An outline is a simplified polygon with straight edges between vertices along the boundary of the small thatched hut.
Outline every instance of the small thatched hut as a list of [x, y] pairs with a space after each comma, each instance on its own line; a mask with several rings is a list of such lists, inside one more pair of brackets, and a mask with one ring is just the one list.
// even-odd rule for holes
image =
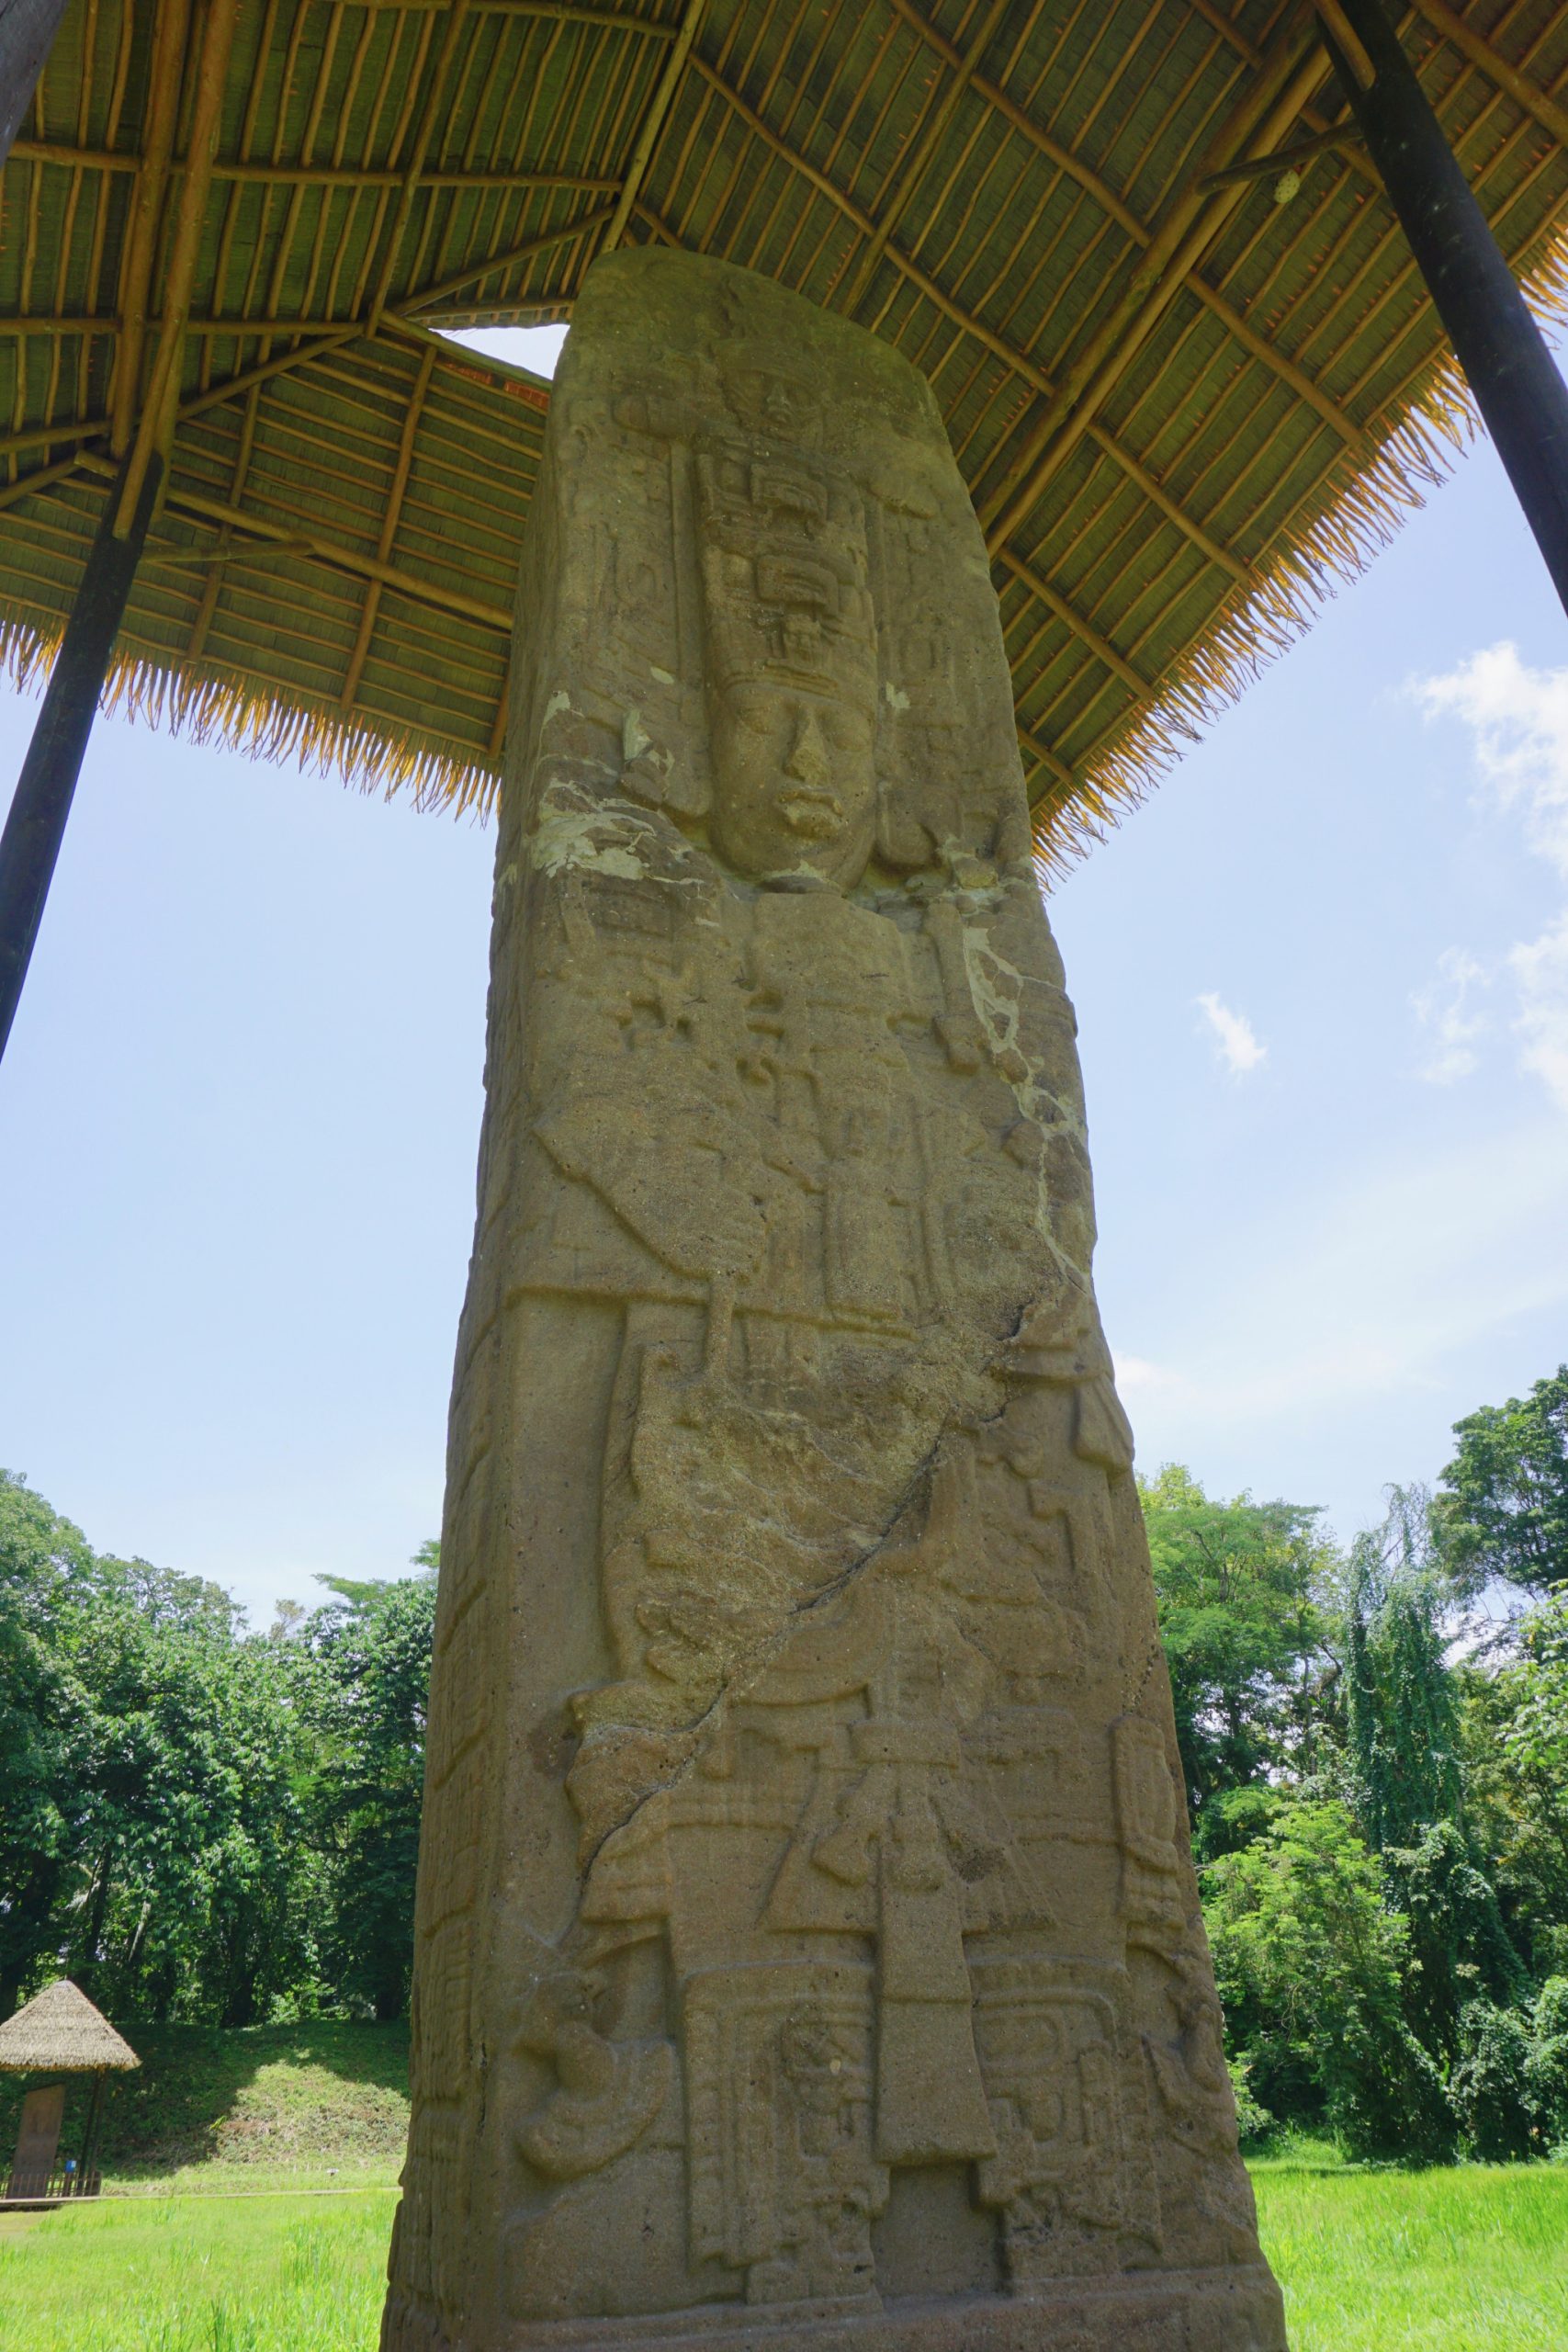
[[32, 2089], [24, 2100], [17, 2149], [2, 2202], [34, 2202], [61, 2196], [96, 2193], [98, 2182], [95, 2158], [105, 2074], [138, 2068], [141, 2061], [91, 2002], [70, 1980], [60, 1980], [44, 1989], [0, 2027], [0, 2072], [93, 2075], [95, 2079], [79, 2158], [60, 2162], [59, 2146], [66, 2086], [59, 2080]]

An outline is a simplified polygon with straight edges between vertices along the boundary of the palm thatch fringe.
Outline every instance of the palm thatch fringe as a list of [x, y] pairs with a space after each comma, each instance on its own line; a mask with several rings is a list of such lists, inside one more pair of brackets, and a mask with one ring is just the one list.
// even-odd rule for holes
[[[426, 738], [346, 715], [331, 705], [293, 693], [288, 698], [259, 689], [239, 673], [194, 673], [128, 649], [112, 660], [100, 707], [203, 745], [209, 744], [275, 763], [295, 759], [302, 771], [337, 775], [344, 784], [366, 794], [411, 792], [417, 809], [448, 807], [455, 813], [488, 814], [499, 785], [499, 770], [487, 762], [434, 745]], [[40, 692], [54, 661], [62, 632], [0, 606], [0, 671], [24, 692]]]
[[[1269, 666], [1309, 631], [1325, 604], [1359, 578], [1430, 491], [1440, 487], [1480, 429], [1475, 405], [1456, 360], [1438, 366], [1368, 462], [1348, 451], [1341, 463], [1348, 475], [1325, 512], [1259, 574], [1236, 585], [1199, 644], [1167, 673], [1152, 700], [1131, 711], [1073, 780], [1048, 786], [1033, 814], [1034, 861], [1043, 888], [1061, 878], [1159, 783]], [[499, 763], [303, 695], [269, 693], [238, 672], [206, 664], [199, 672], [127, 650], [112, 662], [102, 707], [204, 743], [330, 775], [364, 793], [411, 791], [416, 807], [487, 815], [499, 787]], [[51, 666], [63, 626], [0, 604], [0, 670], [24, 691], [39, 691]], [[1568, 237], [1563, 237], [1525, 281], [1526, 298], [1548, 332], [1568, 329]], [[1025, 741], [1025, 769], [1040, 763]]]
[[[1309, 631], [1324, 605], [1360, 576], [1431, 491], [1440, 487], [1482, 428], [1472, 396], [1456, 359], [1450, 357], [1413, 393], [1403, 417], [1379, 446], [1370, 466], [1348, 454], [1344, 464], [1363, 466], [1336, 494], [1326, 511], [1258, 578], [1240, 583], [1212, 622], [1203, 641], [1168, 672], [1154, 700], [1133, 711], [1074, 782], [1047, 789], [1033, 814], [1034, 859], [1043, 888], [1060, 878], [1128, 812], [1147, 799], [1164, 776], [1276, 659]], [[1523, 283], [1527, 301], [1550, 335], [1568, 328], [1568, 238], [1562, 238]]]

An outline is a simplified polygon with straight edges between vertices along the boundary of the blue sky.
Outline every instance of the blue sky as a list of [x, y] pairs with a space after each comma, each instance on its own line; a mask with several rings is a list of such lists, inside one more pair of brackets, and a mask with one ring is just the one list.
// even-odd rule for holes
[[[1459, 1414], [1521, 1389], [1568, 1354], [1568, 639], [1562, 616], [1490, 451], [1483, 447], [1317, 626], [1054, 894], [1051, 909], [1078, 1007], [1100, 1204], [1101, 1304], [1146, 1467], [1179, 1457], [1213, 1488], [1322, 1504], [1344, 1535], [1376, 1515], [1384, 1481], [1436, 1476]], [[317, 1600], [317, 1573], [396, 1574], [439, 1523], [446, 1390], [470, 1234], [480, 1081], [491, 837], [485, 829], [345, 791], [339, 783], [100, 721], [0, 1086], [0, 1463], [25, 1474], [96, 1544], [220, 1579], [265, 1623], [277, 1596]], [[0, 694], [0, 766], [14, 775], [37, 706]]]

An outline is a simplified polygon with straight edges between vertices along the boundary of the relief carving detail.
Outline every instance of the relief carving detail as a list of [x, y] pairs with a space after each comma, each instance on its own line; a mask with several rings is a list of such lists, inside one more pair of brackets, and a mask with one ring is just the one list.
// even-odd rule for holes
[[[747, 2313], [814, 2345], [828, 2326], [882, 2328], [902, 2297], [964, 2294], [976, 2346], [993, 2341], [989, 2313], [1037, 2306], [1040, 2345], [1128, 2341], [1282, 2352], [1278, 2301], [1251, 2233], [1223, 2075], [1132, 1464], [1089, 1280], [1094, 1242], [1073, 1023], [1032, 859], [996, 603], [980, 537], [924, 382], [888, 346], [746, 274], [706, 260], [628, 251], [590, 275], [558, 380], [525, 558], [498, 870], [479, 1220], [452, 1413], [452, 1464], [420, 1890], [414, 2128], [384, 2336], [385, 2352], [746, 2340]], [[898, 2341], [951, 2342], [911, 2304]]]

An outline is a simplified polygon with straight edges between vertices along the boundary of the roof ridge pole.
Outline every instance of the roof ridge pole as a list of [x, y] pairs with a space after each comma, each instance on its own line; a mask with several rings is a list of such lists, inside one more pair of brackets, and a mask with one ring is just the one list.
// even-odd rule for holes
[[[1381, 0], [1314, 0], [1321, 34], [1368, 149], [1563, 605], [1568, 609], [1568, 390]], [[1347, 52], [1346, 35], [1361, 52], [1359, 62]]]
[[162, 479], [162, 459], [154, 451], [144, 474], [130, 529], [122, 537], [114, 529], [125, 469], [111, 489], [79, 585], [0, 840], [0, 1057], [4, 1053], [28, 970], [92, 726]]

